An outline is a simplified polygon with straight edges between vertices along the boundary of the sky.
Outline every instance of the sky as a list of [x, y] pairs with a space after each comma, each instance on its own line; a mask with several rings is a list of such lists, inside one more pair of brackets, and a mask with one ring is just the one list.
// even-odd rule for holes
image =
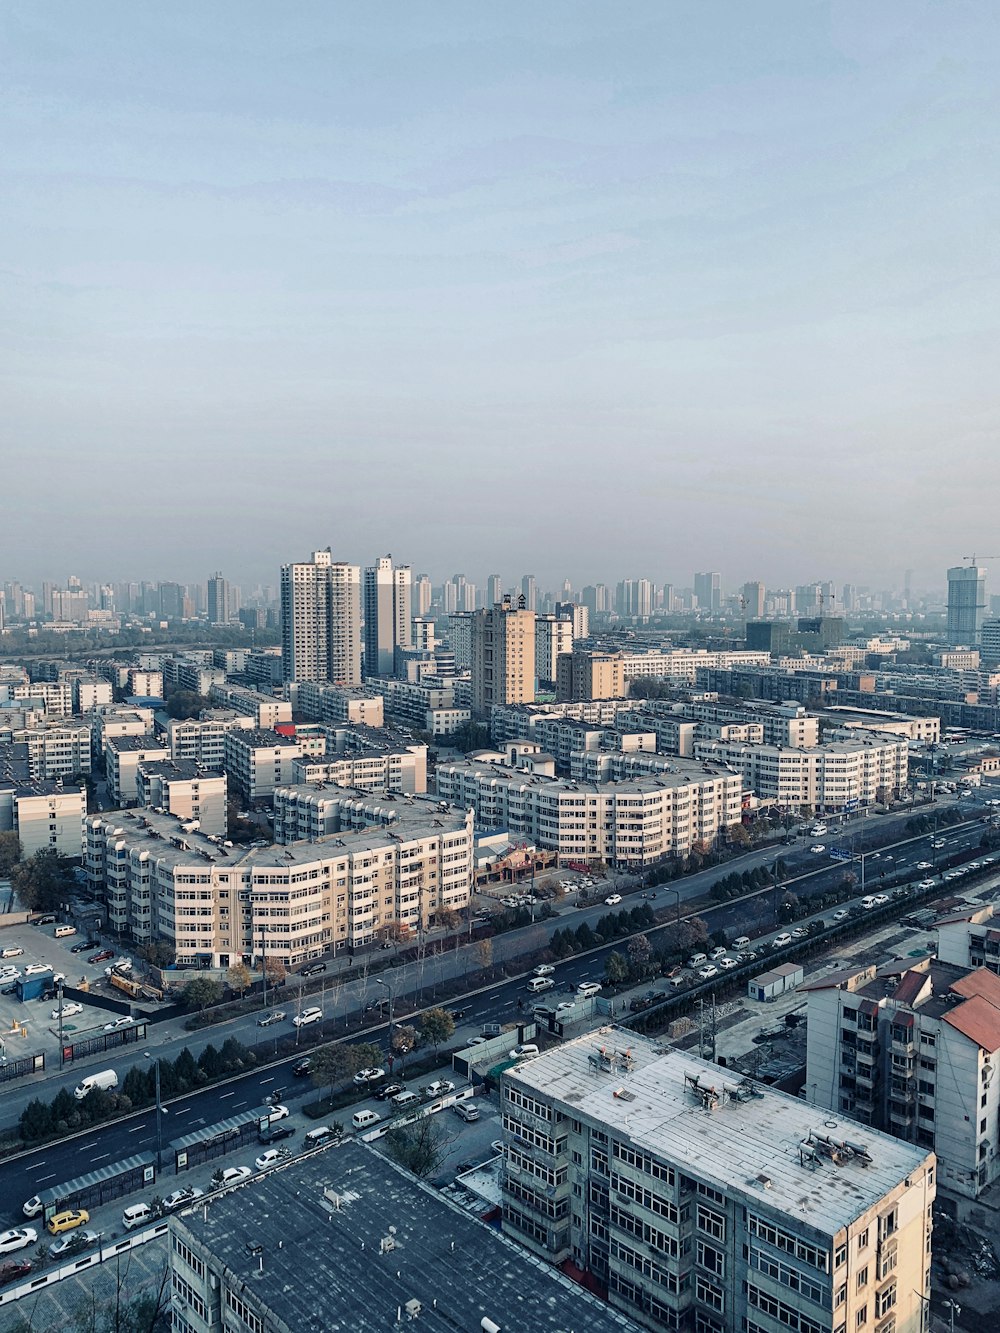
[[0, 18], [0, 579], [204, 578], [221, 568], [237, 583], [276, 582], [280, 565], [329, 544], [337, 557], [365, 565], [384, 552], [433, 576], [535, 573], [542, 587], [641, 576], [685, 586], [696, 569], [722, 570], [725, 587], [757, 577], [774, 586], [825, 578], [884, 586], [943, 585], [945, 567], [996, 547], [1000, 286], [1000, 6], [958, 0], [815, 3], [811, 0], [449, 3], [311, 3], [6, 0]]

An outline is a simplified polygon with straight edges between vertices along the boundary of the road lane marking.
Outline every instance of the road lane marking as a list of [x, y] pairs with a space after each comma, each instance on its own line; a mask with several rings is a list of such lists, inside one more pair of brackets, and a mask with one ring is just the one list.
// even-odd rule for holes
[[110, 1158], [110, 1153], [106, 1153], [95, 1157], [90, 1160], [94, 1162], [107, 1159], [109, 1156]]
[[220, 1099], [223, 1099], [231, 1097], [235, 1095], [234, 1091], [224, 1093], [220, 1094]]
[[51, 1174], [37, 1179], [36, 1183], [40, 1184], [47, 1180], [54, 1179], [55, 1177], [55, 1173]]
[[146, 1126], [140, 1125], [129, 1130], [128, 1133], [132, 1134], [143, 1131]]

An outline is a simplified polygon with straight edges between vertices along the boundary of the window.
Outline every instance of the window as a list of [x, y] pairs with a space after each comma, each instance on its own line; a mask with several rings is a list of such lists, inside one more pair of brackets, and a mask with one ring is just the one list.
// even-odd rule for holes
[[697, 1225], [699, 1230], [703, 1231], [719, 1240], [725, 1239], [725, 1219], [700, 1203], [697, 1206]]
[[722, 1275], [724, 1271], [724, 1255], [713, 1247], [698, 1239], [697, 1246], [697, 1262], [699, 1266], [714, 1274]]
[[856, 1279], [856, 1290], [860, 1291], [868, 1284], [869, 1278], [869, 1270], [867, 1264], [857, 1272]]
[[876, 1318], [880, 1318], [891, 1310], [896, 1302], [896, 1284], [893, 1282], [877, 1294], [875, 1303], [876, 1309]]
[[721, 1312], [724, 1308], [724, 1295], [721, 1287], [707, 1280], [701, 1274], [696, 1274], [695, 1289], [695, 1296], [697, 1300], [713, 1309]]
[[860, 1328], [866, 1325], [868, 1321], [868, 1309], [867, 1304], [856, 1311], [855, 1324], [856, 1328]]
[[869, 1243], [869, 1228], [866, 1227], [858, 1236], [858, 1247], [860, 1251], [868, 1247]]

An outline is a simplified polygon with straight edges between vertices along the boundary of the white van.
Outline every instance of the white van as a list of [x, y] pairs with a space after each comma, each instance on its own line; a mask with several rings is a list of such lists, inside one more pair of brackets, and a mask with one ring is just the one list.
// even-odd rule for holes
[[74, 935], [78, 932], [75, 926], [66, 924], [62, 925], [57, 925], [54, 930], [54, 938], [60, 938]]
[[550, 977], [533, 977], [527, 984], [527, 990], [531, 993], [536, 993], [554, 988], [555, 984], [554, 980]]
[[364, 1109], [356, 1112], [352, 1115], [352, 1123], [355, 1130], [361, 1130], [369, 1127], [381, 1121], [381, 1116], [373, 1110], [368, 1109]]
[[707, 962], [707, 956], [702, 951], [691, 955], [686, 964], [687, 968], [696, 968]]
[[420, 1100], [419, 1096], [411, 1091], [408, 1090], [397, 1094], [391, 1098], [391, 1104], [395, 1110], [405, 1110], [419, 1104]]
[[744, 935], [736, 938], [733, 942], [733, 948], [740, 950], [749, 948], [751, 942], [749, 937]]
[[127, 1230], [131, 1230], [141, 1226], [153, 1220], [153, 1212], [148, 1204], [137, 1204], [124, 1209], [122, 1216], [122, 1225]]
[[115, 1090], [118, 1086], [118, 1076], [114, 1070], [106, 1070], [85, 1077], [74, 1090], [74, 1096], [80, 1102], [92, 1091], [98, 1088], [107, 1091]]

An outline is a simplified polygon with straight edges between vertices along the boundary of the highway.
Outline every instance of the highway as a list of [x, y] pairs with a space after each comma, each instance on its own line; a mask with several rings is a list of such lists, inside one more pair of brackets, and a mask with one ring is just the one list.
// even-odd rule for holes
[[[27, 1153], [0, 1165], [0, 1197], [4, 1213], [16, 1221], [21, 1202], [38, 1191], [139, 1152], [155, 1150], [155, 1112], [151, 1110]], [[313, 1028], [302, 1029], [298, 1051], [255, 1072], [167, 1103], [162, 1126], [163, 1143], [262, 1103], [278, 1087], [292, 1105], [313, 1091], [308, 1079], [295, 1079], [290, 1068], [315, 1042]], [[984, 827], [979, 818], [976, 822], [941, 830], [941, 834], [891, 840], [899, 832], [886, 821], [867, 825], [865, 841], [870, 847], [876, 832], [890, 840], [866, 859], [866, 889], [872, 893], [895, 877], [940, 876], [940, 868], [954, 860], [974, 858]], [[830, 890], [844, 872], [844, 863], [831, 861], [828, 852], [812, 853], [808, 843], [779, 850], [790, 866], [789, 879], [777, 889], [725, 904], [705, 914], [710, 930], [726, 929], [731, 937], [743, 932], [753, 937], [775, 931], [775, 905], [789, 888], [803, 903]], [[458, 1033], [471, 1038], [485, 1021], [508, 1022], [529, 1014], [532, 1005], [572, 992], [582, 979], [601, 980], [607, 955], [621, 942], [555, 965], [557, 988], [536, 998], [527, 994], [523, 975], [505, 979], [446, 1001], [450, 1008], [464, 1011]], [[554, 929], [586, 920], [592, 925], [609, 910], [603, 902], [494, 940], [496, 966], [518, 955], [520, 972], [534, 963]], [[417, 964], [384, 974], [394, 991], [396, 1022], [412, 1009], [405, 996], [423, 980], [424, 1003], [434, 1003], [433, 989], [472, 961], [469, 946], [438, 955], [440, 974], [420, 976]], [[150, 1047], [152, 1053], [172, 1056], [186, 1044], [195, 1054], [210, 1041], [218, 1045], [231, 1034], [251, 1043], [278, 1028], [259, 1029], [251, 1017], [196, 1033], [165, 1034]], [[385, 997], [385, 989], [370, 979], [332, 986], [325, 997], [326, 1011], [338, 1031], [327, 1036], [344, 1036], [347, 1015], [363, 1008], [368, 999]], [[682, 907], [732, 866], [706, 871], [677, 885]], [[4, 1097], [4, 1118], [11, 1117], [10, 1100], [52, 1095], [59, 1081], [47, 1080], [44, 1086], [8, 1088]], [[348, 1039], [385, 1042], [386, 1023], [354, 1029]], [[655, 907], [674, 907], [675, 899], [673, 886], [656, 890]], [[774, 849], [739, 859], [739, 868], [775, 858]], [[684, 992], [687, 998], [725, 983], [722, 977]], [[167, 1166], [160, 1188], [165, 1193], [178, 1184]], [[666, 923], [646, 933], [653, 936], [674, 930], [671, 911]], [[294, 997], [285, 993], [278, 1002], [289, 1015], [295, 1010]], [[915, 870], [920, 861], [938, 861], [938, 872]], [[638, 888], [626, 896], [624, 906], [640, 901]], [[845, 845], [828, 834], [823, 841], [826, 848]], [[120, 1064], [121, 1074], [135, 1059], [135, 1049]], [[74, 1083], [81, 1074], [76, 1070], [62, 1082]], [[930, 848], [933, 840], [944, 840], [944, 848]]]

